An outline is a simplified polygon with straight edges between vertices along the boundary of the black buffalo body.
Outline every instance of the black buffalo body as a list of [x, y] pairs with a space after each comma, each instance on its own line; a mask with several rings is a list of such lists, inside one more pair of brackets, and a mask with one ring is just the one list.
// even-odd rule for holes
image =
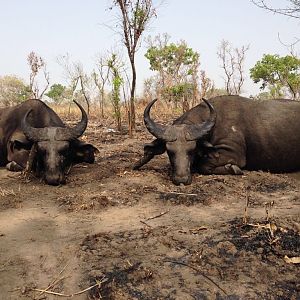
[[35, 174], [44, 178], [46, 183], [56, 185], [65, 183], [65, 175], [67, 171], [73, 164], [83, 162], [94, 163], [94, 155], [97, 150], [93, 145], [82, 142], [78, 139], [86, 129], [88, 118], [83, 108], [76, 102], [82, 114], [81, 121], [73, 127], [66, 127], [57, 114], [43, 102], [39, 100], [32, 99], [24, 102], [14, 107], [4, 108], [0, 110], [0, 166], [6, 166], [8, 170], [15, 171], [20, 171], [25, 168], [30, 154], [32, 161], [32, 170]]
[[285, 100], [276, 100], [256, 101], [238, 96], [218, 96], [202, 103], [190, 110], [174, 121], [173, 125], [165, 126], [155, 123], [150, 117], [150, 109], [156, 100], [149, 103], [144, 112], [144, 120], [148, 131], [157, 138], [152, 143], [144, 145], [144, 157], [134, 165], [134, 169], [138, 169], [154, 157], [167, 151], [172, 169], [172, 177], [174, 184], [191, 184], [191, 173], [193, 169], [203, 174], [242, 174], [242, 169], [251, 170], [261, 170], [280, 173], [300, 170], [300, 102]]

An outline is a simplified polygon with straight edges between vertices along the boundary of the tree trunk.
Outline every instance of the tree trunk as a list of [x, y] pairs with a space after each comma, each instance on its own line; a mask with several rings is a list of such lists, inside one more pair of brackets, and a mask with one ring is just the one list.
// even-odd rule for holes
[[129, 136], [131, 137], [133, 136], [133, 132], [135, 129], [135, 97], [136, 79], [136, 72], [134, 59], [133, 56], [130, 60], [132, 69], [132, 76], [131, 91], [130, 96], [129, 115]]
[[101, 110], [101, 117], [104, 118], [104, 86], [101, 90], [101, 100], [100, 104]]

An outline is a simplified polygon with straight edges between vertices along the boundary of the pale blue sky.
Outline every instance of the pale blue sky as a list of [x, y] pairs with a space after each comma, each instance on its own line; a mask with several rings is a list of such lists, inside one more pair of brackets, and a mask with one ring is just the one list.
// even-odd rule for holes
[[[50, 74], [51, 84], [59, 82], [64, 84], [63, 71], [56, 61], [58, 56], [69, 53], [72, 60], [82, 62], [86, 71], [90, 72], [94, 66], [94, 58], [97, 53], [104, 53], [114, 47], [121, 46], [120, 37], [105, 25], [114, 25], [115, 13], [108, 9], [109, 5], [112, 1], [106, 0], [0, 0], [0, 76], [14, 74], [26, 80], [28, 79], [29, 69], [26, 59], [29, 52], [34, 51], [45, 59]], [[182, 39], [186, 41], [189, 46], [200, 53], [201, 66], [215, 82], [218, 87], [223, 87], [222, 70], [216, 54], [218, 45], [222, 39], [228, 40], [234, 46], [239, 47], [250, 43], [250, 49], [247, 54], [245, 69], [247, 73], [247, 79], [244, 88], [246, 96], [257, 92], [259, 87], [251, 82], [248, 71], [264, 53], [275, 53], [286, 56], [287, 50], [278, 40], [278, 32], [283, 42], [290, 43], [295, 41], [295, 37], [300, 37], [299, 28], [300, 24], [298, 20], [270, 13], [253, 5], [250, 0], [165, 0], [157, 12], [158, 18], [153, 20], [151, 27], [145, 35], [154, 35], [167, 32], [171, 37], [171, 41], [176, 42]], [[137, 60], [138, 88], [141, 90], [143, 80], [151, 75], [147, 61], [144, 57], [145, 50], [142, 46], [138, 53]], [[287, 2], [283, 0], [273, 0], [274, 5], [285, 6]]]

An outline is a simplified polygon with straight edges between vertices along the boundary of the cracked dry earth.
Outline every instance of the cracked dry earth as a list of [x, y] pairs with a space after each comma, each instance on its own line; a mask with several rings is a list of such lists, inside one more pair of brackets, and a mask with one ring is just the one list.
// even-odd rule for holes
[[242, 176], [203, 176], [195, 174], [191, 185], [178, 187], [171, 184], [168, 160], [165, 155], [155, 158], [139, 171], [131, 171], [131, 165], [141, 156], [143, 143], [152, 139], [142, 129], [133, 140], [116, 133], [105, 132], [102, 127], [91, 124], [84, 138], [97, 146], [100, 152], [94, 165], [77, 165], [71, 171], [66, 185], [58, 187], [47, 186], [33, 178], [26, 182], [20, 174], [0, 169], [0, 300], [55, 299], [179, 299], [300, 299], [300, 265], [296, 263], [300, 255], [300, 181], [297, 175], [273, 174], [258, 172], [247, 172]]

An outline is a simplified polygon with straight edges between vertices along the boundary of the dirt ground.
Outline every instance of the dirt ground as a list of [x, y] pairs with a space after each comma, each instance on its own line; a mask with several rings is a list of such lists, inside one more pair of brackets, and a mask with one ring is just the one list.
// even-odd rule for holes
[[108, 125], [91, 123], [84, 138], [98, 147], [99, 151], [95, 165], [76, 165], [69, 174], [67, 184], [59, 187], [48, 186], [34, 178], [27, 182], [20, 174], [0, 169], [0, 299], [117, 299], [148, 299], [198, 299], [300, 299], [300, 264], [295, 263], [300, 254], [300, 180], [291, 176], [248, 171], [242, 176], [203, 176], [195, 174], [191, 186], [174, 186], [170, 180], [169, 162], [165, 154], [154, 159], [139, 171], [131, 171], [131, 165], [141, 156], [143, 143], [152, 140], [140, 123], [138, 135], [133, 139], [110, 130]]

